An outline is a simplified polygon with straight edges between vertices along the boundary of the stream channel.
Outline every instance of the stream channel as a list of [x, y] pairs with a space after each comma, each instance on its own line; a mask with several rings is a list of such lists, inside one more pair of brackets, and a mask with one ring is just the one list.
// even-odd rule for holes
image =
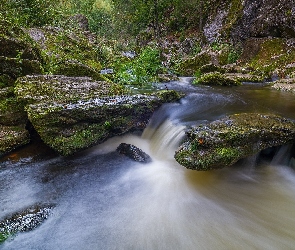
[[[0, 244], [0, 250], [83, 250], [146, 250], [259, 249], [295, 249], [295, 180], [294, 147], [288, 145], [261, 153], [241, 160], [233, 166], [214, 171], [202, 172], [188, 170], [178, 164], [173, 158], [174, 152], [181, 142], [186, 128], [192, 125], [210, 122], [230, 114], [246, 112], [275, 113], [295, 120], [295, 101], [294, 94], [273, 90], [266, 84], [262, 85], [249, 83], [238, 87], [220, 87], [192, 86], [187, 78], [167, 84], [168, 88], [182, 91], [188, 94], [179, 103], [165, 104], [153, 116], [149, 125], [141, 134], [135, 133], [113, 138], [104, 143], [70, 157], [62, 157], [57, 155], [41, 143], [32, 144], [10, 154], [0, 161], [0, 220], [14, 213], [36, 204], [55, 204], [52, 214], [42, 225], [32, 231], [19, 233]], [[151, 156], [152, 162], [145, 164], [136, 162], [116, 152], [116, 148], [121, 142], [130, 143], [140, 148]]]

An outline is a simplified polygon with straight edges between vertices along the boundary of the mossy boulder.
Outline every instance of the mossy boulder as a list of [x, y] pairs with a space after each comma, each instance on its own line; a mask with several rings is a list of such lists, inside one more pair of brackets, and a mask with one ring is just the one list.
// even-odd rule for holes
[[88, 77], [75, 77], [55, 76], [28, 76], [17, 80], [16, 93], [19, 99], [26, 103], [26, 108], [29, 119], [43, 141], [59, 153], [63, 155], [69, 155], [81, 150], [102, 142], [108, 138], [128, 132], [137, 129], [144, 129], [154, 111], [164, 103], [178, 100], [181, 96], [174, 91], [164, 91], [151, 95], [135, 95], [131, 96], [125, 95], [124, 90], [119, 86], [115, 84], [107, 82], [95, 81]]
[[48, 204], [41, 205], [37, 204], [28, 208], [23, 211], [15, 213], [12, 215], [0, 221], [0, 244], [10, 237], [18, 233], [23, 232], [27, 232], [33, 230], [42, 224], [52, 213], [52, 211], [54, 207], [54, 205], [46, 205]]
[[273, 83], [272, 88], [277, 90], [286, 91], [290, 92], [295, 93], [295, 78], [292, 78], [288, 79], [282, 79], [278, 80]]
[[225, 73], [225, 69], [224, 69], [221, 67], [212, 63], [208, 63], [210, 64], [202, 65], [204, 66], [200, 67], [199, 72], [202, 74], [210, 73], [212, 72], [216, 72]]
[[212, 62], [212, 58], [210, 52], [206, 51], [202, 51], [195, 56], [190, 58], [183, 59], [176, 67], [176, 71], [177, 71], [179, 75], [186, 76], [193, 76], [195, 73], [197, 71], [203, 66], [208, 64]]
[[26, 144], [30, 142], [30, 137], [29, 133], [25, 128], [23, 125], [13, 126], [6, 126], [0, 125], [0, 156], [13, 150], [21, 146]]
[[44, 64], [45, 71], [50, 74], [59, 74], [69, 76], [88, 76], [98, 80], [103, 78], [99, 73], [102, 67], [99, 59], [101, 56], [101, 48], [99, 47], [97, 42], [90, 33], [80, 29], [65, 29], [58, 27], [51, 27], [38, 28], [33, 28], [26, 30], [28, 34], [41, 48], [45, 63]]
[[282, 78], [285, 78], [293, 72], [292, 64], [293, 66], [295, 55], [295, 46], [294, 39], [272, 38], [251, 38], [245, 42], [243, 53], [241, 57], [241, 62], [253, 69], [253, 73], [254, 72], [265, 77], [270, 77], [275, 74]]
[[4, 20], [0, 20], [0, 48], [1, 48], [0, 52], [0, 56], [11, 58], [27, 59], [30, 60], [42, 61], [41, 53], [39, 49], [31, 38], [20, 28]]
[[234, 78], [226, 75], [219, 72], [212, 72], [210, 73], [204, 74], [194, 80], [194, 84], [212, 85], [227, 86], [236, 86], [241, 85], [241, 83], [240, 79]]
[[212, 169], [217, 169], [232, 165], [240, 159], [257, 153], [262, 150], [270, 147], [293, 143], [295, 139], [295, 122], [291, 120], [278, 116], [274, 115], [251, 113], [243, 113], [229, 116], [225, 118], [206, 125], [200, 125], [192, 128], [186, 132], [187, 138], [175, 153], [175, 159], [182, 165], [189, 169], [204, 171]]
[[266, 79], [263, 76], [251, 74], [234, 73], [229, 73], [225, 74], [227, 78], [240, 82], [255, 82], [260, 83], [258, 82], [262, 82]]

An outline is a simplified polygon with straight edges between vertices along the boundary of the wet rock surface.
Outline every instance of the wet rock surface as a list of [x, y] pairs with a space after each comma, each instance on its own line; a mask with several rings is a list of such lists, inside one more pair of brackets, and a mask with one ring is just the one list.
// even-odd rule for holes
[[16, 213], [11, 216], [4, 219], [0, 221], [0, 243], [4, 241], [11, 236], [16, 234], [20, 232], [25, 232], [30, 231], [36, 228], [42, 224], [52, 213], [52, 211], [54, 207], [54, 205], [35, 205], [21, 212]]
[[138, 162], [147, 163], [151, 162], [151, 159], [149, 155], [144, 152], [139, 148], [131, 144], [122, 143], [117, 147], [116, 151]]
[[270, 147], [293, 143], [295, 139], [295, 122], [291, 120], [274, 115], [250, 113], [243, 113], [229, 116], [223, 119], [211, 123], [207, 125], [200, 125], [187, 131], [187, 138], [183, 144], [179, 147], [175, 154], [175, 159], [182, 165], [189, 169], [204, 171], [206, 170], [217, 169], [232, 165], [240, 159], [255, 154], [262, 150]]

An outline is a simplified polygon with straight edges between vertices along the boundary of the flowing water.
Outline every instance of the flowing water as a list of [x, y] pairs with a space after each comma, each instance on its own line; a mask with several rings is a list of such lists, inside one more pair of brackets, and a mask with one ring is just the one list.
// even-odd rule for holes
[[[172, 158], [184, 135], [185, 128], [191, 125], [210, 122], [228, 114], [244, 112], [261, 112], [278, 114], [295, 119], [295, 100], [291, 94], [274, 91], [267, 87], [248, 84], [241, 87], [225, 88], [193, 87], [187, 81], [171, 82], [168, 87], [186, 92], [187, 96], [178, 103], [165, 105], [155, 113], [149, 125], [141, 135], [134, 134], [113, 138], [100, 145], [85, 151], [73, 157], [58, 157], [41, 144], [31, 145], [11, 154], [0, 162], [0, 220], [9, 215], [37, 203], [52, 203], [56, 205], [51, 216], [39, 227], [32, 231], [18, 234], [0, 245], [0, 249], [76, 250], [122, 250], [148, 250], [245, 249], [295, 249], [295, 172], [291, 165], [294, 160], [294, 148], [290, 145], [266, 151], [238, 162], [235, 166], [215, 171], [199, 172], [185, 169]], [[147, 164], [137, 163], [115, 152], [116, 147], [122, 142], [134, 144], [142, 149], [152, 157], [152, 162]]]

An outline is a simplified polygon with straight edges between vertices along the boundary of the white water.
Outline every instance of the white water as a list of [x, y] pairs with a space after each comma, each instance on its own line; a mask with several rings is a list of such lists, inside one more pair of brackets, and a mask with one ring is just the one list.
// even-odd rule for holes
[[[295, 249], [295, 171], [287, 166], [286, 160], [290, 161], [290, 148], [286, 147], [281, 148], [273, 159], [257, 168], [255, 164], [259, 155], [246, 159], [235, 166], [216, 171], [206, 172], [198, 172], [185, 169], [173, 159], [173, 154], [184, 134], [184, 126], [180, 124], [176, 125], [169, 119], [160, 119], [156, 117], [142, 135], [130, 135], [114, 138], [72, 159], [58, 158], [43, 160], [22, 159], [21, 161], [5, 163], [0, 170], [0, 219], [6, 215], [36, 202], [54, 202], [56, 207], [52, 216], [38, 228], [28, 233], [22, 233], [0, 245], [0, 249], [85, 250], [131, 250], [153, 250], [252, 249]], [[131, 143], [141, 148], [152, 157], [153, 161], [148, 164], [136, 163], [114, 152], [115, 148], [122, 142]], [[167, 106], [169, 112], [171, 115], [171, 106]], [[165, 107], [160, 113], [165, 113]], [[175, 113], [181, 113], [177, 108]], [[213, 117], [217, 116], [214, 110]]]

